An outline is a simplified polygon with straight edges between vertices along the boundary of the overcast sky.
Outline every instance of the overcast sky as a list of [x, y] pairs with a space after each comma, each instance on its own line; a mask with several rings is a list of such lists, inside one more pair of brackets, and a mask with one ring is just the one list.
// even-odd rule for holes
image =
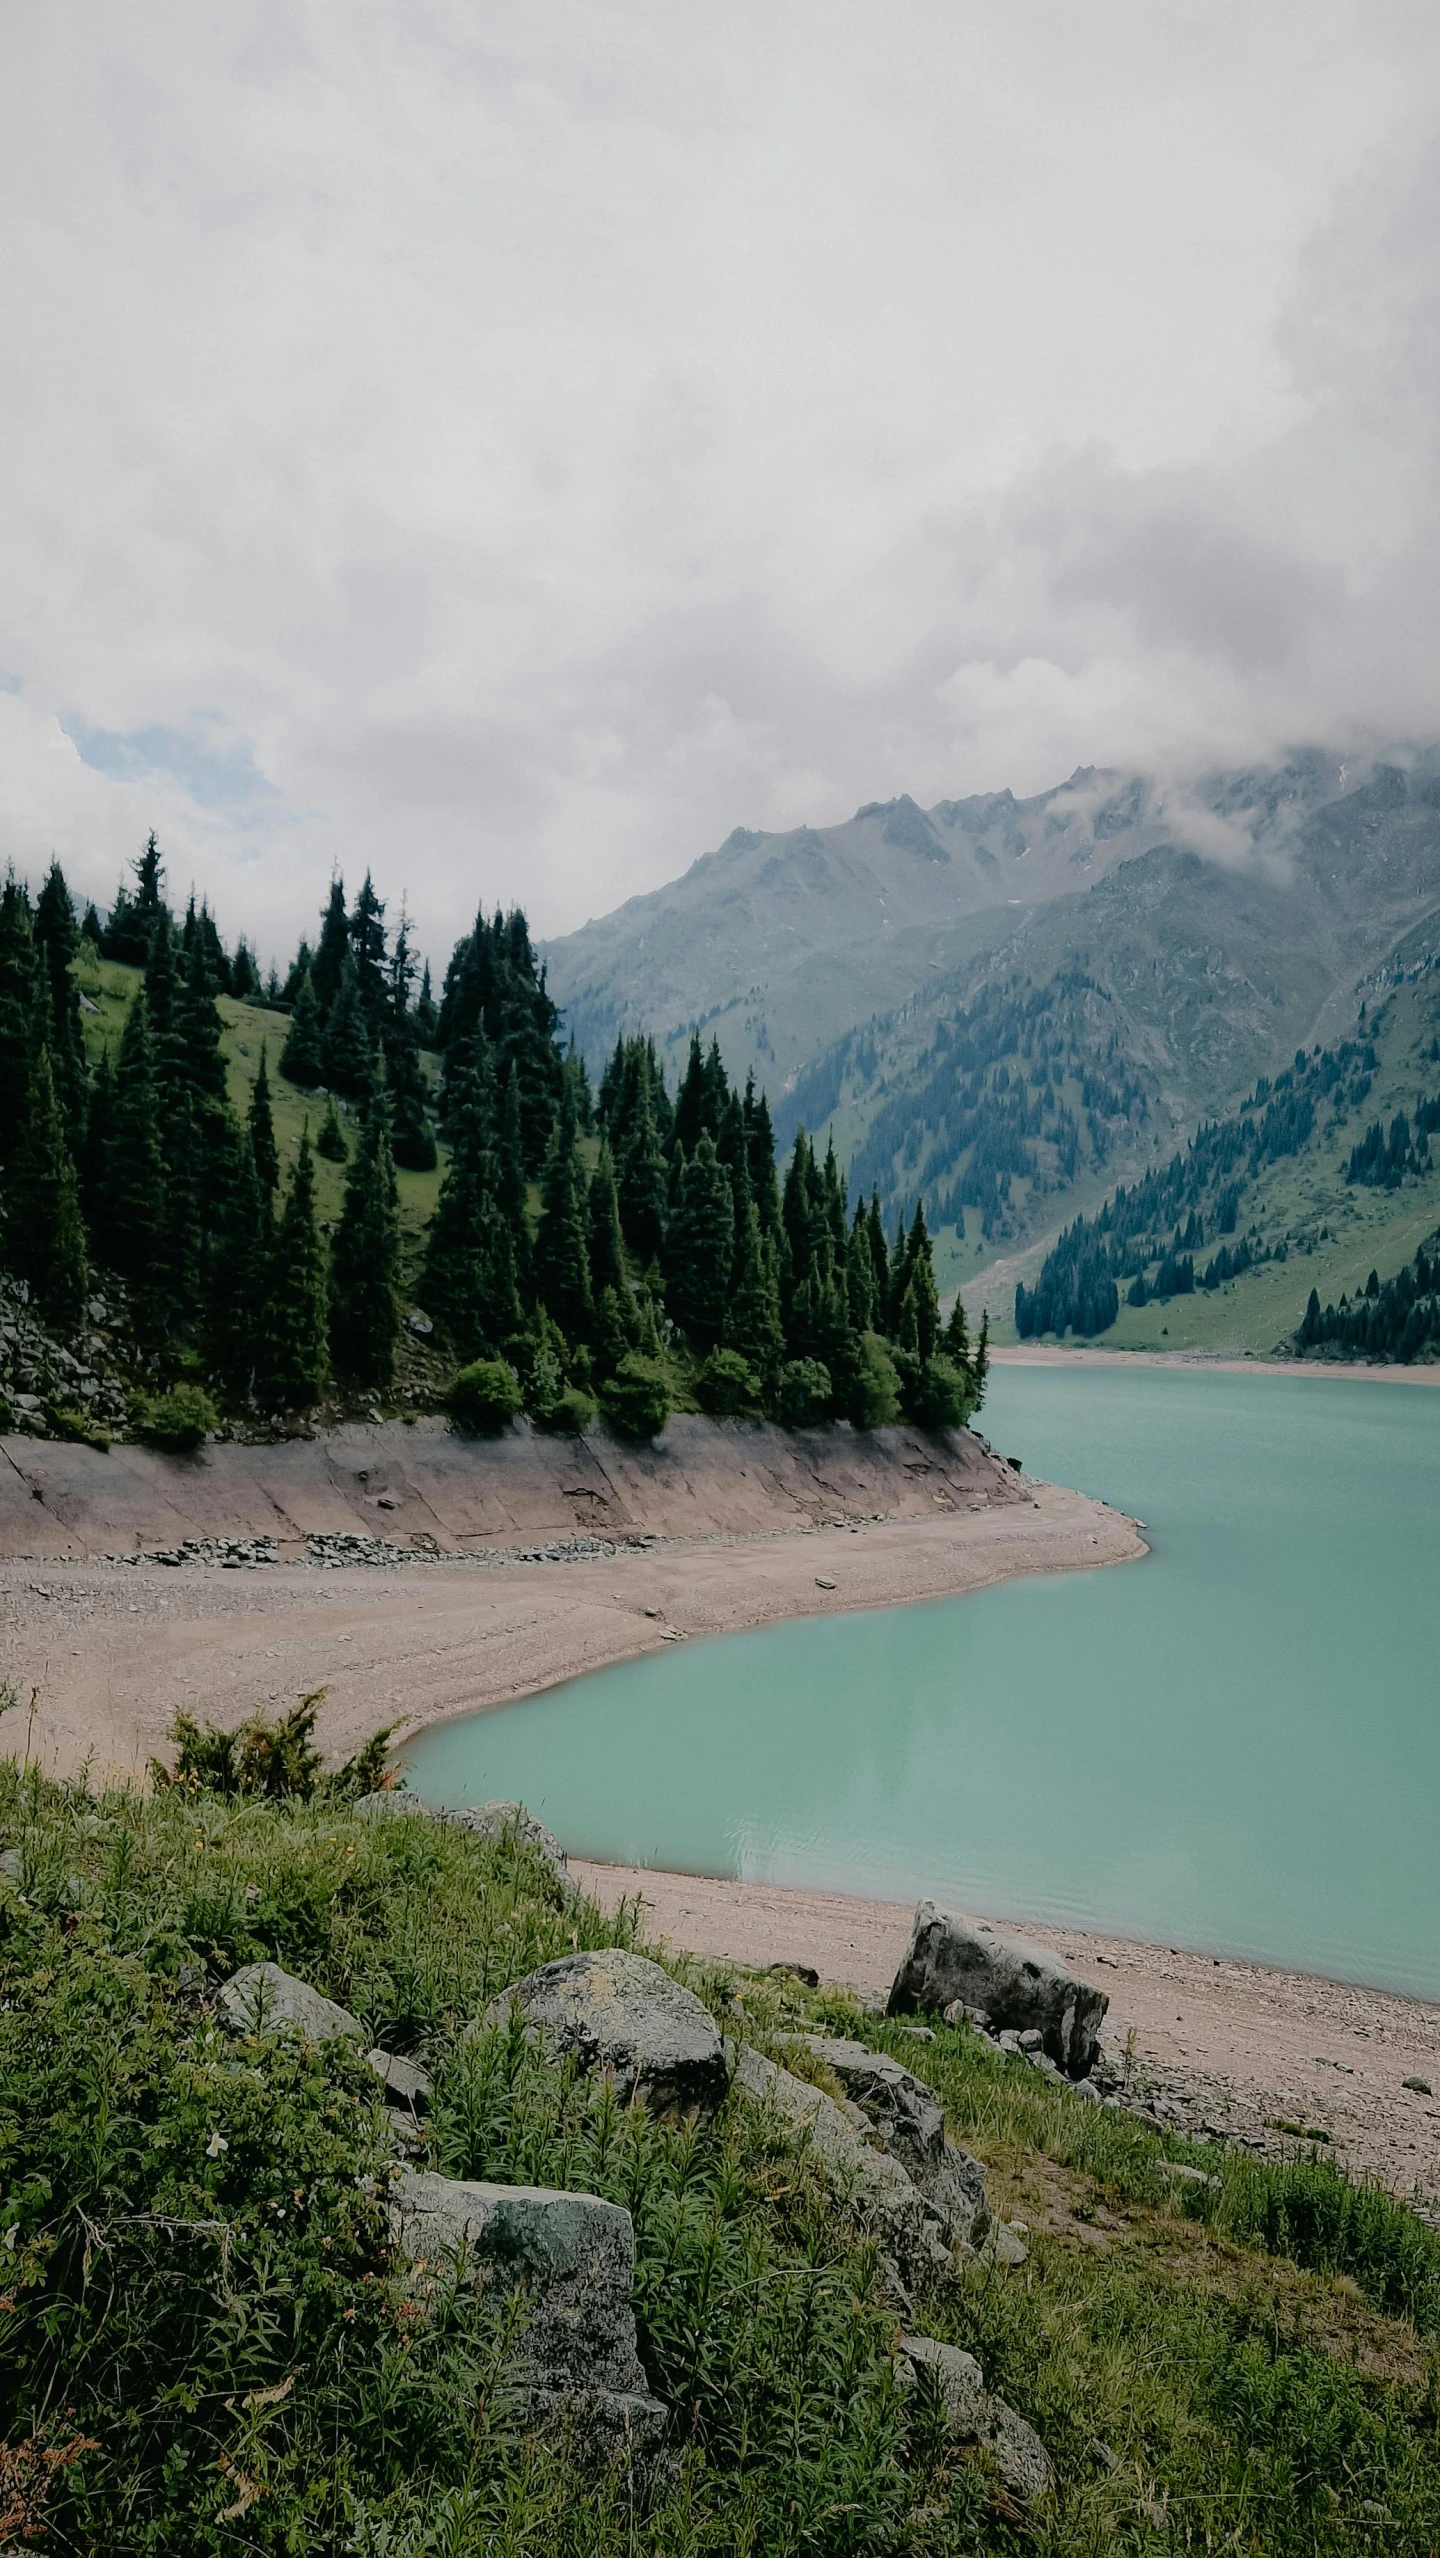
[[278, 957], [318, 906], [333, 862], [409, 908], [437, 957], [483, 898], [525, 901], [540, 931], [561, 931], [676, 873], [735, 826], [832, 822], [865, 798], [1045, 787], [1079, 762], [1187, 765], [1270, 752], [1288, 740], [1439, 734], [1440, 8], [1414, 0], [729, 0], [718, 10], [652, 0], [170, 0], [7, 0], [0, 26], [0, 853], [34, 878], [52, 850], [101, 902], [153, 823], [171, 870]]

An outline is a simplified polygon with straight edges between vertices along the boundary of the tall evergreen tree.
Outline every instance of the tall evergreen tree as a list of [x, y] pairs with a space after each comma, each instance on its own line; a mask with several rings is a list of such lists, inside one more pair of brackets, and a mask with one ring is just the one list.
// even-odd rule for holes
[[271, 1254], [270, 1276], [257, 1382], [267, 1409], [305, 1411], [321, 1398], [328, 1374], [328, 1292], [325, 1248], [316, 1223], [313, 1161], [307, 1129], [302, 1137]]
[[762, 1233], [768, 1236], [778, 1235], [781, 1229], [780, 1200], [773, 1131], [767, 1100], [763, 1092], [756, 1096], [752, 1074], [747, 1081], [742, 1109], [746, 1127], [750, 1186], [759, 1216]]
[[42, 1310], [58, 1327], [73, 1327], [81, 1321], [88, 1284], [87, 1260], [76, 1173], [54, 1087], [48, 1049], [42, 1045], [32, 1066], [21, 1133], [4, 1182], [4, 1249], [11, 1267], [29, 1283]]
[[96, 1238], [98, 1257], [131, 1285], [141, 1330], [151, 1335], [164, 1327], [166, 1312], [165, 1257], [165, 1184], [156, 1065], [144, 987], [138, 991], [127, 1016], [116, 1067], [104, 1177], [102, 1223]]
[[245, 1402], [253, 1393], [263, 1338], [274, 1235], [268, 1195], [259, 1178], [249, 1130], [239, 1133], [227, 1195], [217, 1222], [217, 1247], [211, 1261], [206, 1330], [209, 1358], [230, 1399]]
[[746, 1359], [769, 1385], [776, 1375], [785, 1355], [785, 1341], [775, 1269], [775, 1242], [761, 1230], [758, 1210], [752, 1197], [747, 1204], [744, 1228], [734, 1269], [733, 1284], [723, 1317], [723, 1343]]
[[102, 1050], [90, 1087], [83, 1146], [77, 1168], [80, 1174], [82, 1210], [92, 1235], [98, 1228], [102, 1215], [114, 1096], [114, 1072], [108, 1047]]
[[846, 1289], [850, 1320], [856, 1330], [863, 1333], [874, 1328], [876, 1309], [876, 1288], [867, 1211], [862, 1203], [857, 1205], [853, 1224], [847, 1244], [845, 1262]]
[[373, 1071], [373, 1051], [355, 962], [347, 950], [342, 968], [338, 990], [327, 1017], [321, 1044], [322, 1081], [331, 1089], [350, 1099], [360, 1099], [368, 1091]]
[[192, 1091], [214, 1104], [225, 1104], [228, 1079], [221, 1045], [221, 1022], [216, 1006], [212, 964], [202, 936], [197, 934], [190, 954], [180, 1008], [180, 1032], [184, 1047], [186, 1072]]
[[392, 1386], [400, 1326], [399, 1274], [400, 1246], [398, 1191], [390, 1147], [384, 1093], [377, 1077], [368, 1101], [357, 1149], [348, 1173], [342, 1209], [331, 1251], [330, 1352], [335, 1370], [353, 1382], [385, 1393]]
[[735, 1225], [732, 1185], [708, 1129], [702, 1129], [693, 1158], [682, 1163], [677, 1206], [666, 1239], [666, 1307], [672, 1319], [683, 1329], [695, 1350], [704, 1357], [720, 1343], [734, 1255]]
[[597, 1302], [606, 1287], [623, 1297], [628, 1289], [613, 1160], [607, 1143], [602, 1139], [596, 1169], [590, 1183], [588, 1205], [589, 1266], [592, 1292]]
[[273, 1121], [266, 1048], [262, 1043], [260, 1064], [247, 1115], [247, 1124], [253, 1171], [260, 1195], [268, 1213], [279, 1184], [279, 1161]]
[[279, 1072], [291, 1083], [303, 1089], [312, 1090], [324, 1080], [321, 1049], [322, 1025], [320, 1009], [308, 968], [300, 980], [294, 1002], [289, 1028], [279, 1062]]
[[421, 1066], [413, 1017], [408, 1013], [393, 1023], [388, 1048], [388, 1080], [394, 1160], [408, 1170], [425, 1171], [433, 1169], [437, 1160], [436, 1142], [427, 1112], [427, 1089]]
[[171, 918], [161, 892], [163, 865], [153, 830], [134, 868], [137, 885], [134, 893], [122, 878], [101, 943], [103, 956], [143, 968], [148, 960], [151, 943], [162, 921], [168, 931]]
[[594, 1322], [588, 1251], [588, 1188], [578, 1154], [574, 1113], [567, 1097], [551, 1139], [542, 1180], [542, 1211], [534, 1245], [535, 1282], [542, 1303], [570, 1342], [587, 1340]]
[[45, 977], [48, 997], [48, 1020], [45, 1029], [56, 1096], [63, 1115], [72, 1152], [80, 1147], [84, 1131], [88, 1081], [78, 989], [70, 972], [81, 945], [71, 897], [58, 861], [52, 862], [35, 908], [34, 935]]
[[433, 999], [430, 968], [427, 960], [422, 971], [420, 992], [414, 1007], [414, 1019], [416, 1034], [422, 1048], [434, 1049], [438, 1032], [438, 1012]]
[[350, 950], [349, 926], [343, 881], [338, 874], [332, 880], [318, 944], [310, 968], [311, 982], [323, 1022], [338, 995], [345, 958]]
[[666, 1168], [655, 1117], [653, 1084], [647, 1070], [638, 1076], [630, 1127], [619, 1160], [618, 1196], [624, 1239], [638, 1262], [645, 1265], [660, 1254], [664, 1243], [666, 1204]]
[[0, 1168], [11, 1158], [21, 1136], [32, 1069], [44, 1037], [46, 1017], [43, 976], [35, 944], [29, 899], [23, 887], [11, 875], [0, 889]]
[[368, 869], [350, 917], [348, 927], [350, 948], [361, 1009], [373, 1041], [379, 1037], [380, 1026], [391, 1008], [386, 968], [387, 937], [384, 922], [385, 906], [375, 893]]

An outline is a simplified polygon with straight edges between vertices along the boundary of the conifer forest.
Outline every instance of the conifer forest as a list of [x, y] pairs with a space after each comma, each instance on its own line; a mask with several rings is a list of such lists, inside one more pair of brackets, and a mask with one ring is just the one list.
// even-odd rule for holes
[[[981, 1402], [988, 1354], [959, 1307], [943, 1323], [921, 1205], [886, 1234], [877, 1199], [851, 1201], [832, 1148], [821, 1161], [801, 1128], [780, 1167], [765, 1093], [732, 1086], [718, 1047], [695, 1038], [674, 1093], [646, 1037], [621, 1037], [595, 1088], [544, 982], [523, 912], [480, 913], [434, 989], [403, 917], [393, 930], [369, 875], [351, 902], [339, 878], [282, 980], [241, 940], [229, 950], [207, 906], [173, 913], [153, 834], [107, 915], [79, 913], [57, 862], [35, 895], [12, 874], [0, 894], [0, 1271], [34, 1316], [63, 1338], [104, 1315], [128, 1356], [127, 1424], [165, 1445], [194, 1444], [206, 1428], [256, 1429], [443, 1399], [464, 1426], [494, 1431], [523, 1409], [541, 1428], [583, 1430], [598, 1414], [629, 1437], [653, 1437], [673, 1408], [768, 1417], [785, 1425], [959, 1425]], [[94, 1437], [82, 1410], [19, 1415], [24, 1427]]]

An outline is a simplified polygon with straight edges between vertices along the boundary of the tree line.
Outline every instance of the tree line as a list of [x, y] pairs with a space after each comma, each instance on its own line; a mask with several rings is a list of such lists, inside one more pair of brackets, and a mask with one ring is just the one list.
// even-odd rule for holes
[[1336, 1358], [1351, 1357], [1407, 1364], [1440, 1353], [1440, 1236], [1439, 1232], [1418, 1250], [1412, 1262], [1383, 1284], [1372, 1269], [1363, 1292], [1321, 1309], [1318, 1291], [1312, 1288], [1295, 1343], [1301, 1355]]
[[[923, 1207], [886, 1234], [877, 1198], [852, 1205], [832, 1148], [821, 1162], [802, 1128], [781, 1180], [765, 1094], [731, 1086], [718, 1046], [694, 1040], [678, 1093], [669, 1094], [651, 1041], [622, 1037], [596, 1088], [564, 1037], [521, 911], [481, 915], [453, 952], [437, 1004], [403, 918], [393, 938], [369, 876], [352, 904], [334, 881], [313, 947], [303, 941], [286, 978], [264, 981], [245, 942], [229, 955], [205, 906], [175, 918], [153, 836], [106, 918], [77, 912], [58, 863], [35, 898], [12, 876], [0, 892], [0, 1258], [57, 1328], [78, 1326], [95, 1270], [121, 1282], [135, 1339], [153, 1374], [202, 1378], [237, 1417], [307, 1411], [329, 1393], [392, 1391], [407, 1299], [466, 1378], [457, 1395], [475, 1418], [495, 1420], [520, 1403], [552, 1427], [582, 1426], [599, 1396], [622, 1427], [657, 1428], [676, 1395], [718, 1412], [765, 1412], [785, 1422], [958, 1424], [976, 1409], [985, 1386], [986, 1337], [971, 1345], [960, 1306], [942, 1323]], [[225, 992], [276, 1011], [279, 1074], [326, 1109], [282, 1180], [266, 1055], [242, 1113], [229, 1101], [217, 997]], [[88, 1060], [75, 971], [83, 942], [141, 972], [116, 1051]], [[408, 1261], [396, 1169], [431, 1170], [445, 1153], [435, 1210]], [[346, 1160], [342, 1210], [328, 1232], [317, 1213], [314, 1146]]]

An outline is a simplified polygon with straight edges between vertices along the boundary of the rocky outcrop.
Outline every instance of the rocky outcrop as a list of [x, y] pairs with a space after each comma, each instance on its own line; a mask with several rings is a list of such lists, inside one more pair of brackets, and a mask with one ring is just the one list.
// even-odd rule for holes
[[765, 2058], [751, 2047], [740, 2046], [735, 2056], [734, 2083], [756, 2102], [772, 2110], [789, 2130], [803, 2133], [834, 2190], [867, 2235], [874, 2237], [906, 2287], [930, 2274], [953, 2270], [954, 2259], [947, 2226], [896, 2159], [872, 2142], [867, 2115], [847, 2100], [840, 2104], [820, 2088]]
[[1108, 2007], [1107, 1994], [1080, 1979], [1054, 1954], [1022, 1937], [941, 1910], [930, 1900], [917, 1905], [910, 1941], [889, 1995], [889, 2014], [943, 2014], [952, 2006], [976, 2013], [992, 2031], [1038, 2032], [1044, 2052], [1071, 2079], [1087, 2078], [1097, 2055], [1099, 2028]]
[[654, 1963], [624, 1948], [573, 1953], [539, 1967], [505, 1991], [488, 2012], [488, 2022], [499, 2023], [517, 2006], [528, 2028], [553, 2053], [575, 2054], [584, 2068], [608, 2074], [623, 2098], [643, 2100], [653, 2111], [711, 2113], [723, 2102], [729, 2086], [729, 2068], [717, 2025], [697, 1997]]
[[903, 2387], [920, 2388], [922, 2373], [938, 2391], [949, 2431], [957, 2442], [977, 2445], [991, 2456], [1008, 2490], [1019, 2503], [1028, 2506], [1054, 2490], [1055, 2470], [1037, 2432], [1006, 2403], [986, 2390], [981, 2366], [972, 2355], [953, 2345], [925, 2337], [905, 2335], [900, 2338], [897, 2362]]
[[241, 1967], [222, 1984], [217, 1999], [226, 2020], [238, 2031], [271, 2033], [294, 2032], [318, 2043], [335, 2037], [363, 2044], [369, 2042], [364, 2026], [351, 2013], [275, 1963], [266, 1961]]
[[638, 2353], [634, 2307], [634, 2231], [628, 2211], [595, 2195], [451, 2179], [408, 2171], [397, 2182], [391, 2206], [391, 2237], [424, 2293], [426, 2276], [441, 2277], [456, 2267], [501, 2302], [519, 2295], [524, 2322], [507, 2377], [525, 2419], [565, 2433], [573, 2450], [591, 2457], [651, 2457], [662, 2442], [668, 2412], [653, 2396]]
[[806, 2036], [808, 2047], [838, 2078], [848, 2099], [860, 2110], [880, 2146], [902, 2167], [947, 2232], [952, 2245], [970, 2250], [982, 2246], [991, 2221], [982, 2166], [948, 2138], [942, 2109], [930, 2088], [895, 2060], [849, 2039]]

